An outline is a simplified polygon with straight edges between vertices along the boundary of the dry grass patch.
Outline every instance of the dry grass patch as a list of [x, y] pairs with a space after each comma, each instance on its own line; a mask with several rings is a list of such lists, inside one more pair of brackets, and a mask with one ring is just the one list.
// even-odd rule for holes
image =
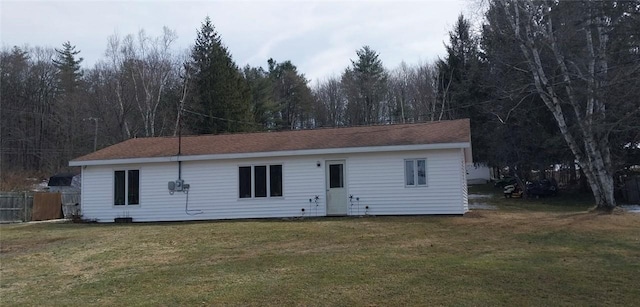
[[640, 214], [601, 215], [585, 212], [563, 212], [481, 211], [462, 217], [406, 217], [332, 218], [297, 221], [268, 220], [117, 225], [40, 224], [32, 225], [4, 225], [0, 227], [0, 302], [1, 306], [24, 305], [238, 305], [511, 305], [633, 305], [640, 299], [640, 294], [633, 285], [640, 284]]

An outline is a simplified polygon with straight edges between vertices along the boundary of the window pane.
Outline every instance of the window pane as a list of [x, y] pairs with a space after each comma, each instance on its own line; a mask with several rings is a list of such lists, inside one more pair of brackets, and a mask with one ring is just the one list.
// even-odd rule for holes
[[282, 165], [271, 165], [270, 168], [270, 196], [272, 197], [276, 197], [283, 196], [282, 181]]
[[125, 205], [125, 171], [115, 171], [114, 174], [114, 205]]
[[414, 165], [413, 160], [405, 160], [405, 184], [408, 186], [415, 185], [414, 178]]
[[139, 170], [129, 170], [128, 173], [128, 204], [131, 205], [138, 205], [139, 203]]
[[255, 177], [255, 197], [266, 197], [267, 195], [267, 187], [266, 166], [256, 166], [254, 167]]
[[239, 167], [239, 197], [242, 198], [251, 198], [251, 167]]
[[343, 165], [341, 164], [330, 164], [329, 166], [330, 188], [342, 188], [344, 183], [343, 182]]
[[426, 185], [426, 162], [423, 158], [422, 160], [417, 160], [417, 168], [418, 174], [417, 172], [418, 178], [418, 185]]

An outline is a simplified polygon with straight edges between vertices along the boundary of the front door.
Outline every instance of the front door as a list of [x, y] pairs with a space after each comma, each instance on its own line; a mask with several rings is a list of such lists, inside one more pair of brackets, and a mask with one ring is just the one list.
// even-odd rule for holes
[[326, 161], [326, 183], [327, 199], [326, 206], [327, 215], [347, 215], [347, 193], [345, 185], [345, 160], [332, 160], [330, 161]]

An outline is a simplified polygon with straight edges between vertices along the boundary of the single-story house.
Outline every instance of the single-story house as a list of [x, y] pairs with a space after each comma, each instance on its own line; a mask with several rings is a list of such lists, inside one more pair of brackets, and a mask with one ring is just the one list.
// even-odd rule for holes
[[468, 209], [465, 165], [471, 162], [471, 145], [469, 119], [427, 123], [369, 126], [269, 132], [171, 137], [134, 138], [70, 161], [70, 166], [81, 166], [83, 178], [81, 208], [82, 217], [107, 223], [119, 217], [136, 221], [162, 221], [323, 216], [378, 215], [464, 214]]

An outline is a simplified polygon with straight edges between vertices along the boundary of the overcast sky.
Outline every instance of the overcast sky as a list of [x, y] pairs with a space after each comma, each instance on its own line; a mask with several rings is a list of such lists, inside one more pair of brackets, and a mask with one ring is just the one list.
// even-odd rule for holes
[[158, 36], [164, 25], [177, 32], [178, 38], [174, 45], [176, 51], [185, 50], [194, 43], [196, 33], [205, 17], [210, 16], [217, 31], [239, 66], [249, 65], [266, 67], [266, 62], [270, 57], [279, 62], [291, 60], [308, 79], [317, 80], [340, 74], [356, 56], [355, 50], [367, 44], [379, 53], [385, 67], [393, 69], [403, 60], [409, 64], [429, 62], [444, 54], [443, 42], [448, 40], [447, 34], [461, 12], [466, 15], [473, 14], [465, 0], [400, 2], [396, 1], [156, 1], [12, 1], [1, 0], [0, 5], [0, 25], [2, 46], [46, 46], [60, 48], [63, 42], [70, 41], [81, 53], [84, 67], [91, 67], [104, 57], [108, 37], [116, 32], [122, 36], [144, 29], [149, 35]]

